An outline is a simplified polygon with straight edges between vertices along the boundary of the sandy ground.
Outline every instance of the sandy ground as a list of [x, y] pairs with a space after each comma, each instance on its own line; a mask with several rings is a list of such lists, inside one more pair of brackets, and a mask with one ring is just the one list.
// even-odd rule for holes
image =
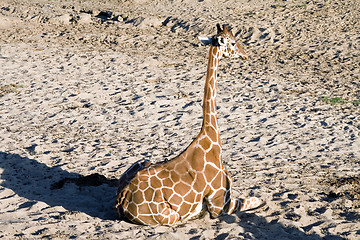
[[[0, 6], [0, 238], [11, 239], [303, 239], [360, 239], [360, 82], [360, 2], [355, 0], [333, 1], [320, 0], [310, 1], [189, 1], [121, 1], [1, 0]], [[196, 36], [213, 35], [217, 22], [229, 24], [249, 55], [249, 61], [222, 60], [218, 80], [218, 113], [225, 165], [233, 177], [235, 196], [260, 196], [267, 201], [267, 207], [252, 213], [240, 213], [216, 219], [206, 217], [171, 228], [140, 226], [118, 220], [113, 207], [116, 188], [114, 183], [133, 161], [148, 159], [154, 162], [172, 158], [181, 152], [199, 132], [201, 123], [203, 86], [207, 60], [207, 47], [200, 45]], [[80, 182], [73, 180], [95, 173], [101, 174], [98, 179]]]

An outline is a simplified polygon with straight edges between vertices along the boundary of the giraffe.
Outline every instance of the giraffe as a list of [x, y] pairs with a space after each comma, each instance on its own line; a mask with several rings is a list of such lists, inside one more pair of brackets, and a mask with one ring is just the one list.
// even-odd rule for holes
[[216, 81], [219, 61], [222, 56], [232, 58], [248, 59], [247, 54], [236, 41], [231, 31], [224, 24], [223, 29], [217, 24], [218, 33], [213, 38], [201, 39], [203, 43], [210, 44], [209, 55], [203, 101], [203, 119], [201, 131], [193, 141], [181, 154], [169, 161], [153, 164], [148, 161], [139, 161], [135, 163], [120, 177], [119, 182], [115, 207], [118, 214], [135, 223], [147, 225], [164, 225], [171, 226], [181, 221], [196, 217], [203, 211], [208, 210], [212, 219], [224, 214], [230, 214], [237, 211], [253, 210], [262, 206], [264, 202], [256, 197], [252, 197], [244, 199], [235, 199], [231, 197], [232, 185], [232, 180], [222, 161], [222, 152], [216, 110], [216, 91], [217, 85]]

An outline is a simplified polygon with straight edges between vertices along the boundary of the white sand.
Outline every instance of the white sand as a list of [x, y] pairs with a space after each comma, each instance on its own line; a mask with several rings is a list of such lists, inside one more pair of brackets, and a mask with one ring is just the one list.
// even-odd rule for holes
[[[184, 1], [81, 1], [32, 1], [4, 0], [0, 4], [0, 238], [47, 239], [271, 239], [360, 239], [360, 131], [359, 112], [360, 86], [359, 82], [360, 42], [360, 7], [358, 1], [260, 1]], [[222, 59], [218, 82], [218, 111], [225, 165], [233, 177], [235, 195], [242, 196], [256, 195], [266, 199], [268, 207], [253, 213], [241, 213], [216, 219], [205, 217], [173, 228], [140, 226], [117, 220], [113, 205], [115, 198], [115, 185], [106, 183], [99, 186], [80, 186], [68, 181], [60, 189], [50, 189], [51, 185], [65, 178], [75, 178], [95, 173], [103, 174], [108, 179], [116, 179], [135, 161], [146, 158], [154, 162], [172, 158], [185, 149], [201, 128], [201, 106], [207, 59], [207, 48], [198, 44], [197, 36], [213, 35], [217, 22], [230, 24], [250, 57], [247, 61]], [[332, 104], [338, 96], [342, 101]]]

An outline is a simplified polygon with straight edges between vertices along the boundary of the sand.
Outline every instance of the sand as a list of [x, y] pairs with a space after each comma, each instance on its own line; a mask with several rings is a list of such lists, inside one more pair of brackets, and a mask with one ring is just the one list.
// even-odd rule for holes
[[[360, 2], [355, 0], [333, 1], [258, 1], [178, 1], [118, 1], [2, 0], [0, 6], [0, 238], [7, 239], [293, 239], [360, 239], [360, 85], [359, 81], [360, 57]], [[140, 226], [118, 220], [113, 207], [116, 189], [115, 182], [134, 161], [145, 159], [155, 162], [173, 158], [188, 146], [201, 128], [202, 98], [207, 59], [207, 47], [201, 45], [196, 37], [213, 35], [217, 22], [229, 24], [250, 57], [247, 61], [222, 59], [220, 65], [217, 103], [225, 166], [232, 175], [234, 196], [259, 196], [267, 201], [267, 206], [254, 212], [239, 213], [212, 220], [208, 216], [173, 227], [158, 227]], [[96, 179], [81, 182], [74, 180], [92, 174]]]

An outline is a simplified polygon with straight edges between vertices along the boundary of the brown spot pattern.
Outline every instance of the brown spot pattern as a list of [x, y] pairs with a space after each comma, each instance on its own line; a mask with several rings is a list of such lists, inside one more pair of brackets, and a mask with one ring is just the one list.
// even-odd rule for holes
[[134, 164], [131, 169], [139, 169], [137, 173], [129, 174], [128, 184], [118, 190], [118, 194], [115, 206], [119, 214], [123, 214], [130, 220], [137, 223], [149, 225], [172, 225], [191, 215], [197, 214], [196, 207], [204, 202], [213, 218], [223, 213], [232, 213], [233, 211], [254, 208], [262, 202], [256, 198], [236, 200], [231, 198], [231, 178], [222, 165], [220, 139], [216, 114], [216, 82], [219, 59], [223, 56], [248, 58], [246, 54], [238, 44], [234, 47], [231, 43], [235, 42], [235, 38], [225, 25], [222, 30], [218, 24], [218, 35], [214, 38], [222, 37], [225, 41], [210, 47], [207, 74], [205, 85], [203, 105], [203, 125], [200, 133], [191, 145], [176, 158], [164, 163], [153, 165], [138, 163]]

